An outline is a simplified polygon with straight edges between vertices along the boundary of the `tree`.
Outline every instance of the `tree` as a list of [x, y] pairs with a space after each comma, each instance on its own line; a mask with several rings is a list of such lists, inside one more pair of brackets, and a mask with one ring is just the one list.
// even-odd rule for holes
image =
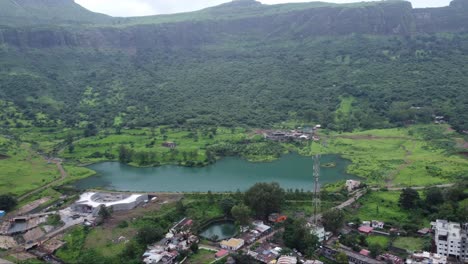
[[235, 204], [235, 202], [231, 199], [227, 198], [223, 198], [225, 199], [222, 199], [219, 205], [225, 216], [229, 216], [231, 214], [231, 210]]
[[231, 214], [236, 220], [241, 225], [247, 225], [249, 222], [249, 220], [251, 212], [248, 206], [247, 206], [243, 204], [238, 204], [240, 205], [235, 205], [231, 210]]
[[208, 190], [207, 194], [207, 198], [209, 203], [212, 204], [214, 203], [214, 197], [211, 191], [212, 190]]
[[199, 249], [199, 247], [197, 243], [193, 243], [192, 245], [191, 243], [190, 249], [193, 253], [197, 253]]
[[109, 219], [112, 213], [112, 209], [111, 207], [107, 207], [104, 205], [103, 204], [100, 208], [98, 215], [104, 220], [108, 219], [108, 217]]
[[406, 188], [402, 190], [402, 191], [399, 198], [399, 205], [404, 209], [414, 209], [417, 203], [420, 199], [419, 193], [415, 190], [411, 188]]
[[256, 215], [257, 217], [265, 219], [272, 213], [279, 212], [281, 209], [285, 194], [283, 189], [279, 185], [278, 183], [257, 183], [248, 190], [247, 191], [244, 196], [245, 202], [252, 210]]
[[162, 239], [164, 234], [164, 230], [159, 227], [149, 226], [145, 226], [141, 228], [140, 228], [136, 237], [137, 242], [143, 245], [148, 245], [158, 241]]
[[0, 195], [0, 209], [2, 210], [9, 211], [15, 207], [17, 203], [16, 199], [13, 196], [9, 195]]
[[127, 148], [125, 145], [120, 145], [119, 150], [119, 161], [123, 163], [128, 163], [132, 161], [133, 155], [134, 154], [132, 149]]
[[348, 263], [348, 259], [347, 255], [343, 252], [339, 252], [336, 256], [335, 258], [337, 263], [342, 264], [346, 264]]
[[96, 126], [96, 125], [92, 124], [94, 123], [89, 123], [86, 127], [84, 131], [84, 137], [89, 137], [94, 136], [98, 134], [98, 130]]
[[68, 145], [68, 151], [69, 153], [73, 153], [75, 149], [75, 147], [73, 143], [72, 143]]
[[440, 189], [438, 188], [430, 188], [425, 191], [425, 203], [427, 206], [431, 206], [440, 204], [444, 202], [443, 195]]
[[369, 245], [370, 255], [374, 258], [375, 258], [383, 252], [383, 249], [381, 245], [376, 243]]
[[178, 202], [177, 200], [176, 206], [176, 210], [179, 215], [184, 215], [186, 211], [186, 208], [182, 201], [183, 200], [179, 200]]
[[345, 218], [345, 215], [343, 211], [339, 209], [331, 209], [333, 210], [326, 211], [322, 216], [323, 222], [325, 229], [335, 233], [343, 226]]
[[314, 252], [318, 246], [319, 242], [317, 236], [311, 233], [310, 229], [307, 228], [305, 219], [299, 219], [293, 220], [289, 217], [285, 222], [285, 229], [283, 234], [283, 238], [284, 242], [287, 247], [296, 249], [301, 252], [309, 256], [313, 255]]

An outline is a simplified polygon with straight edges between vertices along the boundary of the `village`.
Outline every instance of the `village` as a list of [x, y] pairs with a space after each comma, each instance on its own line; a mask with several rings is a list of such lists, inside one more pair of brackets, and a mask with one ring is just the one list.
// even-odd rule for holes
[[[232, 254], [241, 254], [261, 263], [295, 264], [344, 263], [339, 259], [346, 258], [346, 263], [363, 264], [391, 263], [395, 264], [412, 263], [454, 263], [448, 259], [467, 259], [468, 224], [453, 223], [445, 220], [437, 220], [427, 227], [417, 232], [422, 237], [432, 237], [434, 242], [433, 253], [425, 251], [413, 252], [404, 248], [391, 247], [388, 251], [380, 251], [376, 254], [371, 248], [359, 247], [358, 252], [353, 245], [346, 244], [345, 239], [352, 236], [369, 237], [393, 237], [404, 236], [405, 231], [389, 226], [384, 222], [377, 219], [364, 219], [358, 223], [347, 222], [335, 233], [325, 229], [320, 214], [307, 219], [307, 230], [318, 238], [319, 245], [314, 255], [322, 257], [314, 259], [306, 258], [304, 253], [292, 248], [286, 248], [282, 238], [276, 235], [284, 231], [284, 224], [289, 218], [298, 216], [284, 215], [279, 212], [270, 214], [267, 219], [251, 219], [248, 225], [239, 226], [232, 217], [224, 217], [211, 220], [201, 229], [226, 223], [232, 225], [236, 230], [231, 236], [221, 239], [216, 235], [209, 237], [203, 237], [200, 227], [194, 228], [194, 221], [186, 216], [174, 223], [161, 240], [147, 245], [147, 249], [141, 257], [142, 263], [151, 264], [190, 263], [190, 252], [195, 253], [199, 250], [212, 251], [212, 263], [237, 263]], [[0, 248], [15, 253], [18, 258], [24, 260], [38, 258], [50, 263], [65, 263], [53, 254], [66, 244], [63, 235], [66, 230], [79, 225], [92, 228], [101, 224], [105, 217], [115, 212], [130, 212], [139, 208], [143, 209], [154, 204], [166, 204], [170, 201], [159, 198], [159, 194], [150, 194], [107, 192], [84, 192], [72, 203], [57, 210], [54, 205], [38, 210], [47, 200], [43, 198], [28, 204], [8, 215], [1, 211]], [[351, 205], [360, 198], [366, 190], [360, 182], [355, 180], [348, 180], [344, 186], [349, 192], [349, 199], [334, 208], [338, 210]], [[128, 239], [121, 237], [118, 242], [127, 243]], [[456, 245], [456, 249], [452, 249], [452, 245]]]

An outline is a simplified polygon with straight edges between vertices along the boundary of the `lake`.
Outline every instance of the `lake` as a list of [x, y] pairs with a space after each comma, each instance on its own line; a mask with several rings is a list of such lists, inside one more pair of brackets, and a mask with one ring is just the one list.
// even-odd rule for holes
[[[210, 190], [216, 192], [235, 191], [239, 188], [242, 192], [258, 182], [277, 182], [284, 188], [313, 190], [313, 158], [294, 154], [288, 154], [273, 162], [257, 163], [249, 162], [243, 159], [235, 157], [224, 158], [209, 166], [203, 167], [185, 167], [173, 165], [145, 168], [132, 167], [118, 162], [101, 162], [87, 167], [96, 171], [96, 175], [77, 181], [74, 185], [80, 189], [100, 188], [119, 191], [150, 192], [205, 192]], [[356, 179], [356, 177], [346, 173], [346, 168], [351, 162], [336, 155], [325, 155], [321, 157], [321, 164], [336, 163], [334, 167], [321, 167], [321, 173], [320, 184], [331, 183], [341, 180]]]

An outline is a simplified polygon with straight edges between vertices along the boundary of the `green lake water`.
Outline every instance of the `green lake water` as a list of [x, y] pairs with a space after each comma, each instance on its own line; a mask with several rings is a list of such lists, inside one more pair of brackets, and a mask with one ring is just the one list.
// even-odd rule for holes
[[200, 236], [205, 238], [211, 240], [216, 236], [216, 241], [218, 241], [228, 239], [233, 237], [236, 233], [236, 227], [233, 222], [218, 222], [212, 224], [203, 230], [200, 234]]
[[[98, 173], [96, 175], [76, 182], [75, 186], [80, 189], [99, 188], [120, 191], [163, 192], [205, 192], [209, 190], [219, 192], [245, 190], [258, 182], [277, 182], [284, 188], [313, 190], [313, 161], [312, 157], [301, 156], [297, 154], [288, 154], [273, 162], [259, 163], [254, 163], [235, 157], [224, 158], [209, 166], [195, 168], [170, 165], [147, 168], [138, 168], [115, 162], [101, 162], [88, 167]], [[331, 183], [341, 180], [356, 179], [356, 177], [346, 173], [346, 168], [351, 162], [336, 155], [325, 155], [321, 157], [321, 164], [333, 162], [337, 165], [329, 168], [321, 168], [320, 184]]]

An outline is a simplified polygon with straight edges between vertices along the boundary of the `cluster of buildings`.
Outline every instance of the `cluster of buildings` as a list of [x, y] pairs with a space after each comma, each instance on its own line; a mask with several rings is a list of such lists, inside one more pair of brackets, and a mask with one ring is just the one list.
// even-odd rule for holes
[[260, 237], [267, 234], [272, 231], [272, 228], [264, 223], [263, 221], [253, 221], [251, 227], [245, 227], [241, 228], [242, 232], [240, 235], [240, 239], [244, 241], [247, 245], [251, 244], [257, 240]]
[[271, 263], [277, 259], [280, 255], [282, 248], [276, 245], [266, 242], [261, 243], [257, 248], [250, 250], [248, 250], [247, 254], [253, 258], [263, 263]]
[[280, 130], [276, 130], [272, 131], [268, 130], [263, 132], [263, 134], [265, 138], [270, 140], [284, 142], [282, 141], [299, 140], [311, 140], [318, 141], [320, 138], [314, 133], [317, 129], [321, 128], [321, 125], [317, 125], [312, 128], [299, 128], [295, 130], [284, 131]]
[[370, 234], [374, 232], [374, 229], [383, 229], [385, 224], [384, 222], [375, 220], [371, 220], [373, 221], [363, 221], [359, 228], [358, 229], [359, 232], [365, 234]]
[[188, 250], [192, 244], [200, 242], [199, 241], [198, 237], [192, 234], [191, 229], [193, 222], [191, 219], [184, 218], [171, 228], [164, 238], [158, 242], [148, 247], [144, 254], [142, 256], [144, 263], [149, 264], [170, 264], [174, 263], [176, 259], [179, 255], [179, 251]]

